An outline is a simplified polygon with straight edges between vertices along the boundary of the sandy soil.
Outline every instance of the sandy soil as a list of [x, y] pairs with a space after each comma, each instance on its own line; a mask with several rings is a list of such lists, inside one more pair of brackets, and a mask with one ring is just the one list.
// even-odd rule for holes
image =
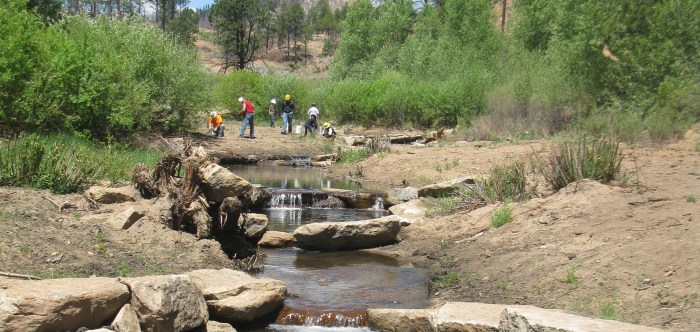
[[[470, 213], [460, 212], [425, 219], [405, 228], [400, 235], [402, 242], [380, 249], [384, 253], [406, 257], [431, 268], [434, 274], [433, 301], [437, 305], [446, 301], [470, 301], [526, 304], [569, 310], [582, 314], [610, 318], [677, 331], [700, 331], [700, 282], [700, 202], [693, 202], [700, 194], [700, 154], [695, 149], [700, 135], [694, 134], [687, 139], [674, 144], [626, 147], [625, 167], [636, 185], [618, 188], [587, 180], [549, 195], [540, 187], [541, 196], [513, 206], [514, 222], [497, 229], [489, 228], [490, 213], [496, 206], [488, 206]], [[145, 224], [126, 232], [97, 229], [92, 216], [106, 211], [90, 210], [80, 195], [57, 196], [28, 189], [0, 188], [0, 271], [36, 274], [47, 277], [78, 275], [131, 275], [175, 272], [204, 267], [227, 266], [226, 257], [212, 254], [211, 243], [193, 240], [192, 236]], [[524, 159], [529, 152], [547, 150], [550, 141], [531, 141], [518, 143], [462, 142], [449, 138], [426, 147], [393, 146], [390, 152], [373, 156], [357, 164], [335, 165], [326, 171], [341, 178], [361, 166], [364, 179], [388, 186], [416, 186], [468, 175], [486, 175], [493, 166]], [[240, 123], [227, 121], [228, 134], [216, 140], [205, 135], [194, 135], [196, 141], [212, 149], [244, 154], [313, 154], [334, 151], [343, 144], [340, 136], [334, 143], [301, 135], [281, 135], [278, 128], [257, 126], [255, 139], [237, 137]], [[57, 202], [70, 201], [77, 207], [61, 212], [45, 196]], [[452, 275], [454, 282], [438, 286], [438, 281]], [[359, 128], [338, 128], [343, 132], [360, 132]], [[59, 262], [52, 262], [59, 254], [65, 254]]]

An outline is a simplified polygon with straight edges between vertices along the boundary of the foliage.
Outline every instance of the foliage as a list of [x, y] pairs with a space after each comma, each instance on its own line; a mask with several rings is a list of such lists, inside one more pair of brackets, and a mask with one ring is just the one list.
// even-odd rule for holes
[[209, 15], [209, 20], [211, 21], [216, 32], [216, 42], [221, 46], [221, 50], [223, 54], [224, 61], [222, 65], [224, 70], [233, 67], [243, 70], [249, 62], [250, 63], [255, 52], [260, 46], [260, 35], [262, 27], [265, 26], [266, 15], [265, 8], [260, 1], [254, 0], [219, 0], [213, 5]]
[[512, 209], [510, 205], [506, 204], [501, 207], [494, 209], [491, 215], [491, 222], [490, 224], [492, 228], [498, 228], [502, 226], [511, 222], [512, 220]]
[[579, 266], [575, 265], [567, 268], [565, 282], [574, 286], [574, 287], [578, 287], [579, 282], [577, 277], [576, 277], [575, 273], [578, 267]]
[[434, 284], [438, 289], [447, 288], [453, 286], [459, 282], [460, 280], [459, 274], [456, 272], [450, 272], [440, 276], [434, 280]]
[[61, 135], [49, 136], [41, 136], [34, 134], [22, 134], [0, 146], [0, 185], [23, 186], [31, 186], [42, 189], [49, 189], [55, 193], [68, 193], [83, 190], [99, 179], [108, 179], [112, 181], [124, 181], [129, 179], [134, 166], [139, 163], [153, 164], [160, 159], [160, 154], [152, 151], [136, 150], [118, 145], [96, 145], [82, 138]]
[[557, 190], [565, 187], [570, 183], [586, 179], [593, 179], [605, 183], [618, 179], [620, 175], [621, 165], [624, 156], [619, 143], [604, 138], [596, 139], [589, 143], [585, 136], [573, 143], [564, 142], [552, 148], [548, 156], [540, 156], [533, 152], [530, 157], [535, 170], [543, 176], [545, 180], [553, 189]]
[[0, 52], [0, 126], [5, 125], [13, 132], [25, 131], [68, 131], [90, 138], [105, 139], [112, 136], [122, 137], [138, 130], [170, 132], [186, 130], [191, 127], [195, 109], [206, 105], [208, 101], [207, 89], [201, 89], [207, 82], [192, 50], [175, 43], [163, 33], [136, 18], [123, 20], [91, 19], [79, 16], [69, 17], [47, 28], [41, 28], [37, 19], [27, 12], [3, 6], [0, 10], [0, 30], [10, 32], [0, 37], [4, 46]]
[[504, 166], [497, 166], [492, 169], [490, 176], [486, 179], [477, 182], [477, 186], [481, 186], [485, 195], [489, 201], [511, 202], [520, 201], [529, 197], [527, 190], [527, 180], [525, 174], [525, 165], [521, 162], [517, 162]]
[[195, 35], [199, 30], [198, 26], [199, 20], [199, 15], [193, 10], [189, 8], [186, 8], [176, 15], [174, 19], [170, 23], [167, 29], [180, 41], [186, 44], [193, 44], [195, 40]]
[[695, 203], [697, 200], [697, 195], [691, 194], [687, 195], [685, 197], [686, 202], [693, 203]]
[[360, 148], [356, 149], [340, 149], [338, 158], [341, 163], [353, 163], [361, 161], [367, 158], [372, 155], [372, 151], [367, 148]]
[[461, 207], [461, 201], [459, 197], [453, 196], [448, 196], [444, 197], [437, 197], [439, 198], [427, 197], [426, 202], [427, 207], [426, 214], [429, 217], [443, 215], [447, 214]]

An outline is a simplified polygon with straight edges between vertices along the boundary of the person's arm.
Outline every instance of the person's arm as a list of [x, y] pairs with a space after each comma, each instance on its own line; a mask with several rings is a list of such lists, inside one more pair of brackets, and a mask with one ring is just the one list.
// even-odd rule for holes
[[242, 107], [240, 112], [239, 113], [240, 115], [244, 115], [245, 113], [246, 106], [245, 103], [242, 103]]

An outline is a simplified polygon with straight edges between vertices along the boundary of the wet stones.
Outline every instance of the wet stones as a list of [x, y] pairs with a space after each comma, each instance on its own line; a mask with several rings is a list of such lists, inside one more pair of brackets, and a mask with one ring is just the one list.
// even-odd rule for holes
[[395, 216], [386, 217], [362, 221], [346, 222], [328, 222], [307, 224], [300, 227], [295, 230], [294, 235], [298, 243], [298, 247], [304, 249], [326, 251], [356, 250], [376, 247], [388, 244], [395, 241], [401, 227], [399, 218]]

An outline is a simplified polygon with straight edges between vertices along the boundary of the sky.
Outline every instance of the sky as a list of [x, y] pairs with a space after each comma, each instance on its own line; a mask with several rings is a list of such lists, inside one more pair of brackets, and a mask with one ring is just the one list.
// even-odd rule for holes
[[214, 0], [190, 0], [188, 7], [193, 9], [196, 10], [197, 8], [201, 8], [208, 4], [211, 5], [214, 3]]

